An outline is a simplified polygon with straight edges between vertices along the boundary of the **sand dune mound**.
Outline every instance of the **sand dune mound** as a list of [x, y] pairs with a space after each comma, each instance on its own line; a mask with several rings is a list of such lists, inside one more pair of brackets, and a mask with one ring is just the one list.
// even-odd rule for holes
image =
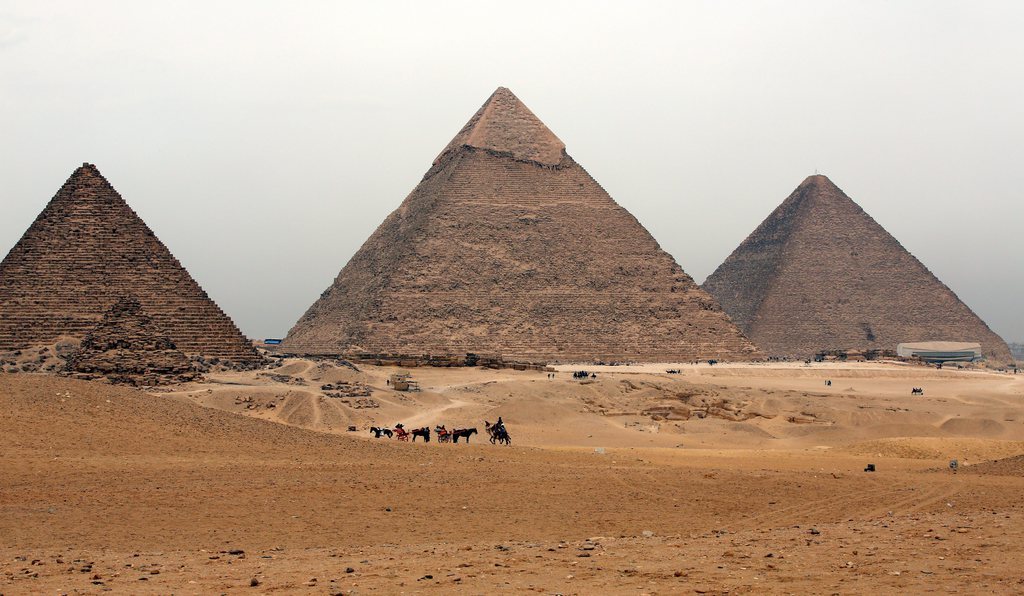
[[859, 442], [846, 446], [842, 450], [849, 453], [881, 457], [943, 460], [958, 459], [963, 463], [978, 462], [1003, 458], [1013, 455], [1024, 453], [1024, 442], [974, 438], [907, 437], [903, 438], [891, 438]]
[[1000, 435], [1004, 432], [1005, 428], [1002, 424], [994, 420], [986, 418], [951, 418], [940, 425], [939, 428], [951, 434], [973, 436], [996, 436]]
[[365, 443], [217, 411], [174, 399], [144, 393], [138, 390], [91, 382], [35, 375], [0, 375], [0, 433], [9, 449], [23, 451], [59, 452], [64, 456], [101, 453], [106, 456], [125, 455], [164, 456], [194, 454], [283, 456], [300, 446], [329, 450], [338, 454], [366, 448]]
[[1012, 476], [1024, 476], [1024, 455], [1016, 456], [978, 464], [963, 468], [965, 472], [976, 474]]

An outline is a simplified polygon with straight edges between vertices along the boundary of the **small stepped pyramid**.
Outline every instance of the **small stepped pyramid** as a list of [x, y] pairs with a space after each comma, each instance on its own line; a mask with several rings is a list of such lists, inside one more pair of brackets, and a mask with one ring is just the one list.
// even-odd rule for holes
[[930, 341], [980, 342], [984, 355], [1002, 362], [1010, 361], [1009, 347], [993, 331], [903, 246], [825, 176], [817, 175], [809, 177], [773, 212], [762, 222], [703, 284], [755, 344], [768, 356], [808, 357], [825, 350], [895, 350], [898, 343]]
[[131, 294], [180, 350], [190, 356], [204, 356], [243, 365], [253, 365], [261, 361], [259, 354], [228, 317], [217, 306], [92, 164], [83, 164], [71, 176], [0, 264], [0, 351], [50, 344], [60, 336], [83, 338], [119, 298]]
[[98, 325], [85, 336], [79, 348], [69, 359], [68, 367], [77, 377], [90, 379], [103, 378], [111, 382], [136, 385], [155, 385], [193, 380], [199, 375], [192, 369], [190, 358], [179, 350], [148, 314], [144, 312], [138, 300], [130, 295], [117, 300], [107, 311]]
[[303, 354], [487, 355], [522, 361], [681, 361], [710, 358], [736, 360], [757, 358], [757, 351], [715, 303], [656, 242], [653, 237], [566, 153], [564, 145], [510, 90], [499, 87], [439, 155], [418, 186], [361, 247], [330, 286], [288, 333], [281, 350]]

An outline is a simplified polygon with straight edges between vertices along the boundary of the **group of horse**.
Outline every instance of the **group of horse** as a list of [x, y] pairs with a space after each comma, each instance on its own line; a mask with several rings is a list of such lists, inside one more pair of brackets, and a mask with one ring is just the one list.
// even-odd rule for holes
[[[370, 432], [376, 438], [386, 437], [391, 438], [396, 438], [400, 441], [415, 442], [417, 437], [422, 437], [428, 444], [431, 439], [431, 428], [425, 427], [408, 430], [401, 424], [396, 424], [393, 429], [374, 426], [370, 428]], [[437, 425], [434, 430], [439, 443], [458, 443], [461, 437], [468, 444], [472, 435], [478, 434], [478, 428], [447, 429], [442, 425]], [[485, 428], [492, 444], [499, 444], [511, 445], [511, 438], [503, 424], [492, 424], [485, 420]]]

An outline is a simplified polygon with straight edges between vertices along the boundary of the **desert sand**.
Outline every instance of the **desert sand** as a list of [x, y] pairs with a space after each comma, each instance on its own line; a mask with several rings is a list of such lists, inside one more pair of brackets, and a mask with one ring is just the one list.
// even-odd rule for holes
[[[423, 368], [408, 369], [423, 391], [395, 392], [386, 381], [397, 369], [290, 358], [271, 370], [211, 373], [206, 380], [145, 391], [34, 374], [0, 374], [0, 593], [363, 593], [708, 593], [1021, 592], [1024, 583], [1024, 375], [892, 364], [729, 364], [560, 367], [553, 380], [543, 371]], [[469, 446], [372, 439], [368, 427], [395, 424], [479, 428]], [[486, 442], [482, 421], [503, 417], [514, 440], [510, 448]], [[345, 382], [368, 385], [370, 397], [328, 398], [321, 386]], [[596, 371], [597, 379], [572, 380], [571, 369]], [[963, 465], [956, 474], [947, 468], [954, 457]]]

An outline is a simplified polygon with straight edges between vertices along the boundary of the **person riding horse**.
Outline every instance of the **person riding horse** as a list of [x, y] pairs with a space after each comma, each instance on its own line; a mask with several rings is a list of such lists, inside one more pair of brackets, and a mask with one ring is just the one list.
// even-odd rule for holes
[[503, 419], [499, 417], [498, 421], [492, 425], [489, 422], [485, 421], [485, 427], [490, 437], [490, 442], [494, 444], [499, 442], [507, 445], [511, 445], [511, 439], [504, 425]]

